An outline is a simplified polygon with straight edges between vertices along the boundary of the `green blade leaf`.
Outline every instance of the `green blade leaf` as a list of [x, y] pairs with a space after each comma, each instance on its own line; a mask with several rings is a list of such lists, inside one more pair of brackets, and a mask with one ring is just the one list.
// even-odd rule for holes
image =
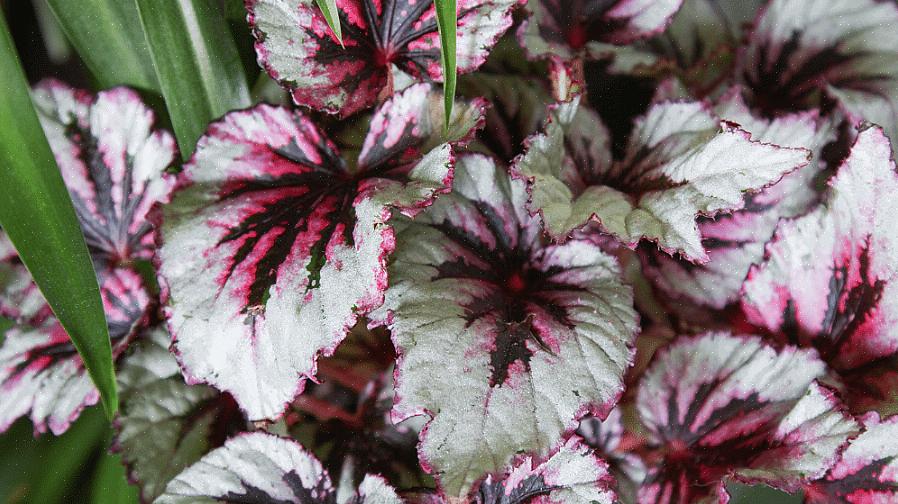
[[341, 27], [338, 9], [337, 11], [336, 0], [316, 0], [316, 3], [324, 16], [328, 25], [334, 33], [341, 46], [345, 48], [343, 45]]
[[444, 78], [444, 92], [445, 125], [447, 129], [451, 115], [456, 89], [456, 37], [457, 23], [456, 0], [434, 0], [437, 22], [441, 43], [441, 60]]
[[0, 88], [5, 91], [0, 94], [0, 186], [4, 189], [0, 204], [0, 225], [8, 235], [56, 316], [71, 338], [101, 396], [107, 415], [111, 418], [118, 406], [110, 339], [95, 272], [70, 198], [30, 99], [29, 89], [4, 17], [0, 14]]
[[159, 87], [140, 22], [136, 5], [133, 1], [113, 0], [40, 0], [48, 3], [67, 36], [101, 87], [106, 88], [118, 85], [126, 85], [158, 92]]
[[248, 87], [236, 46], [226, 23], [218, 9], [208, 0], [136, 0], [141, 21], [161, 88], [183, 158], [188, 160], [197, 141], [211, 121], [231, 110], [249, 106], [250, 102]]

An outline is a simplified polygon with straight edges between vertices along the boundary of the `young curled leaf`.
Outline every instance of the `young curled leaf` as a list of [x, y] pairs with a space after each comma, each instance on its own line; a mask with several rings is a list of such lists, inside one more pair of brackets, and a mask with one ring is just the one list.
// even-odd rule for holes
[[702, 246], [707, 252], [710, 261], [701, 265], [691, 264], [662, 253], [649, 246], [642, 248], [643, 270], [647, 277], [668, 296], [676, 300], [719, 309], [737, 301], [742, 284], [752, 264], [760, 263], [764, 254], [764, 245], [772, 236], [779, 220], [803, 214], [819, 201], [820, 195], [815, 186], [816, 178], [826, 166], [820, 158], [823, 147], [832, 137], [831, 122], [821, 118], [816, 111], [794, 113], [767, 120], [753, 115], [743, 100], [739, 88], [733, 88], [719, 100], [715, 110], [724, 119], [736, 123], [751, 133], [753, 140], [788, 147], [809, 149], [813, 154], [812, 162], [786, 175], [773, 185], [757, 193], [746, 194], [741, 209], [711, 217], [700, 216], [697, 220]]
[[[329, 476], [315, 457], [305, 450], [296, 442], [263, 432], [242, 434], [230, 439], [220, 448], [214, 450], [183, 472], [168, 485], [164, 494], [154, 501], [158, 504], [213, 502], [296, 502], [312, 504], [336, 504], [336, 492]], [[369, 475], [359, 487], [355, 496], [350, 500], [350, 504], [401, 504], [399, 497], [379, 476]]]
[[449, 497], [465, 496], [476, 479], [489, 472], [500, 470], [519, 451], [542, 455], [558, 443], [563, 433], [575, 429], [577, 419], [589, 412], [607, 415], [623, 388], [622, 376], [632, 359], [632, 343], [637, 327], [630, 288], [620, 282], [618, 264], [589, 240], [572, 240], [562, 245], [546, 244], [538, 222], [523, 207], [526, 196], [523, 184], [511, 180], [491, 159], [476, 154], [459, 158], [453, 190], [411, 221], [403, 223], [397, 239], [397, 252], [390, 267], [391, 283], [384, 306], [376, 315], [389, 322], [399, 356], [393, 421], [424, 413], [433, 417], [422, 435], [420, 450], [425, 467], [434, 473]]
[[[392, 66], [417, 78], [443, 80], [436, 12], [432, 1], [389, 0], [338, 0], [336, 4], [343, 30], [342, 47], [329, 28], [326, 19], [312, 0], [248, 0], [249, 22], [256, 38], [256, 51], [260, 63], [272, 77], [290, 91], [296, 103], [344, 117], [376, 104], [379, 96], [388, 96], [393, 93]], [[490, 49], [512, 23], [511, 12], [520, 0], [457, 0], [457, 23], [456, 60], [458, 73], [472, 72], [483, 63]]]
[[251, 420], [277, 418], [303, 387], [305, 379], [315, 375], [317, 354], [330, 355], [359, 316], [380, 305], [387, 282], [386, 259], [394, 247], [393, 229], [387, 222], [393, 209], [412, 215], [428, 205], [436, 195], [447, 192], [452, 179], [454, 143], [466, 141], [481, 122], [483, 102], [459, 104], [450, 123], [450, 143], [442, 143], [442, 98], [428, 84], [413, 85], [384, 104], [373, 117], [357, 163], [349, 164], [312, 121], [301, 113], [264, 105], [231, 113], [212, 125], [181, 175], [180, 188], [162, 214], [160, 282], [168, 293], [167, 314], [179, 360], [190, 382], [204, 382], [231, 393]]
[[746, 194], [763, 188], [777, 181], [785, 174], [807, 164], [809, 152], [801, 148], [788, 148], [753, 140], [750, 133], [734, 124], [720, 121], [705, 104], [698, 102], [665, 102], [653, 104], [645, 115], [637, 119], [622, 159], [612, 160], [605, 129], [596, 113], [579, 104], [579, 95], [571, 100], [554, 106], [542, 132], [528, 138], [526, 152], [515, 161], [511, 173], [527, 181], [529, 197], [528, 208], [541, 216], [547, 232], [553, 239], [562, 240], [592, 220], [627, 246], [634, 247], [642, 239], [654, 241], [664, 252], [680, 254], [690, 261], [705, 262], [709, 260], [696, 219], [742, 208]]
[[762, 483], [793, 491], [802, 483], [823, 476], [837, 461], [840, 450], [860, 429], [832, 392], [814, 380], [824, 374], [825, 367], [814, 352], [787, 347], [778, 351], [766, 345], [759, 337], [735, 336], [724, 333], [707, 333], [696, 337], [682, 338], [660, 353], [641, 381], [636, 399], [640, 418], [652, 436], [650, 442], [659, 447], [660, 461], [652, 467], [639, 495], [640, 501], [665, 503], [698, 502], [724, 493], [722, 479], [728, 477], [750, 483]]

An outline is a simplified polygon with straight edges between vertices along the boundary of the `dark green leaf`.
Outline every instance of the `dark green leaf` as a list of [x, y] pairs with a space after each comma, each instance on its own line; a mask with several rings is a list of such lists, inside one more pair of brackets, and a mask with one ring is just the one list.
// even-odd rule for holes
[[159, 88], [134, 0], [40, 0], [47, 1], [66, 34], [102, 88], [125, 85], [158, 92]]
[[441, 60], [444, 78], [444, 90], [445, 126], [448, 127], [454, 101], [456, 86], [456, 35], [457, 23], [456, 0], [434, 0], [437, 21], [441, 43]]
[[188, 159], [197, 141], [211, 121], [234, 109], [247, 107], [250, 103], [248, 87], [236, 46], [221, 12], [213, 6], [209, 0], [136, 0], [142, 25], [146, 35], [156, 72], [183, 158]]
[[107, 415], [111, 418], [118, 404], [110, 341], [103, 307], [93, 266], [71, 201], [30, 99], [28, 86], [4, 18], [0, 15], [0, 99], [0, 186], [5, 192], [0, 200], [0, 222], [41, 291], [78, 350], [91, 377], [99, 390]]
[[324, 16], [328, 25], [334, 33], [341, 46], [343, 46], [341, 27], [339, 16], [336, 4], [336, 0], [316, 0], [316, 3]]
[[126, 471], [120, 455], [106, 452], [101, 457], [94, 472], [91, 491], [91, 503], [114, 503], [118, 504], [135, 503], [139, 501], [137, 486], [129, 484]]

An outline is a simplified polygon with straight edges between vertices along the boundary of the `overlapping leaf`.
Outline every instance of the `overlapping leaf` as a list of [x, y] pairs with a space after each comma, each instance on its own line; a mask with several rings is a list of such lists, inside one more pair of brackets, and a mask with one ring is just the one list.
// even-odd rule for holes
[[[0, 431], [6, 430], [16, 419], [29, 413], [36, 433], [50, 431], [57, 435], [64, 433], [85, 407], [97, 403], [99, 395], [84, 367], [80, 356], [63, 328], [52, 315], [36, 326], [22, 324], [7, 331], [0, 353]], [[100, 285], [112, 346], [113, 358], [118, 357], [128, 345], [146, 313], [150, 300], [139, 275], [126, 268], [100, 271]]]
[[501, 475], [489, 475], [480, 482], [471, 496], [471, 501], [480, 504], [522, 504], [526, 503], [541, 504], [609, 504], [617, 501], [613, 489], [613, 479], [609, 473], [607, 463], [595, 455], [576, 437], [572, 437], [548, 456], [540, 458], [525, 456], [518, 457]]
[[742, 99], [738, 89], [734, 88], [722, 98], [716, 109], [720, 116], [750, 131], [754, 140], [788, 147], [807, 148], [813, 153], [813, 162], [785, 176], [782, 180], [758, 193], [745, 195], [742, 209], [713, 217], [699, 217], [697, 221], [702, 246], [707, 252], [710, 261], [700, 266], [676, 259], [645, 246], [643, 253], [643, 270], [656, 286], [675, 299], [719, 309], [738, 300], [740, 289], [751, 265], [762, 262], [765, 244], [772, 236], [779, 219], [791, 217], [807, 212], [818, 200], [819, 196], [815, 186], [815, 178], [826, 165], [820, 159], [822, 148], [830, 138], [832, 132], [828, 122], [819, 118], [817, 112], [803, 112], [785, 115], [769, 120], [753, 116]]
[[[232, 394], [251, 420], [278, 417], [303, 386], [304, 379], [314, 375], [318, 353], [330, 354], [359, 316], [380, 305], [387, 280], [385, 261], [394, 246], [393, 232], [387, 221], [393, 208], [412, 214], [429, 204], [433, 197], [447, 190], [452, 178], [452, 145], [442, 142], [442, 96], [427, 85], [413, 85], [384, 104], [373, 118], [357, 164], [343, 159], [334, 144], [303, 114], [265, 105], [231, 113], [210, 127], [181, 176], [181, 188], [163, 214], [160, 280], [168, 294], [167, 312], [180, 362], [191, 381], [202, 381]], [[449, 130], [450, 141], [466, 140], [481, 120], [482, 102], [457, 105]]]
[[124, 358], [118, 374], [123, 400], [121, 411], [115, 423], [116, 433], [113, 448], [122, 453], [122, 460], [129, 469], [129, 477], [138, 484], [144, 501], [150, 502], [162, 493], [169, 481], [212, 449], [220, 446], [232, 431], [245, 425], [232, 398], [218, 394], [212, 387], [186, 385], [173, 355], [168, 350], [171, 338], [163, 328], [154, 328], [146, 332], [136, 344], [133, 353]]
[[545, 244], [538, 220], [528, 215], [523, 206], [526, 196], [523, 184], [511, 180], [488, 158], [474, 154], [459, 159], [453, 191], [403, 227], [397, 238], [397, 253], [390, 269], [391, 283], [381, 315], [390, 321], [394, 342], [399, 353], [394, 420], [427, 413], [433, 418], [424, 431], [420, 451], [425, 465], [433, 471], [450, 497], [465, 495], [475, 480], [486, 473], [499, 470], [518, 452], [546, 453], [587, 412], [607, 414], [622, 389], [622, 376], [632, 357], [631, 343], [637, 326], [630, 289], [620, 282], [617, 263], [590, 241], [572, 240], [563, 245]]
[[898, 416], [881, 420], [876, 413], [869, 413], [862, 420], [865, 431], [851, 441], [841, 456], [839, 462], [827, 473], [826, 477], [804, 487], [807, 503], [818, 504], [835, 502], [882, 503], [893, 502], [898, 496]]
[[[772, 243], [768, 247], [764, 264], [751, 270], [744, 287], [743, 307], [750, 322], [765, 328], [781, 341], [817, 348], [824, 359], [849, 382], [864, 384], [866, 373], [883, 361], [898, 354], [898, 260], [898, 239], [892, 223], [898, 212], [898, 201], [893, 197], [898, 189], [898, 174], [891, 158], [891, 147], [882, 130], [877, 127], [869, 127], [860, 133], [848, 157], [831, 183], [831, 192], [824, 206], [805, 216], [781, 224]], [[866, 394], [872, 390], [862, 386], [847, 397]], [[878, 399], [894, 402], [890, 393]], [[869, 378], [881, 380], [876, 373]]]
[[[165, 493], [154, 502], [161, 504], [212, 502], [293, 502], [331, 504], [336, 502], [337, 495], [329, 476], [315, 457], [293, 441], [261, 432], [240, 435], [229, 440], [221, 447], [211, 452], [182, 473], [167, 486]], [[369, 475], [359, 487], [356, 494], [350, 501], [354, 504], [398, 504], [402, 502], [394, 490], [378, 476]]]
[[680, 339], [658, 356], [641, 381], [637, 398], [639, 416], [663, 454], [659, 463], [652, 467], [639, 495], [640, 501], [666, 503], [711, 501], [713, 496], [726, 494], [720, 481], [727, 476], [751, 483], [759, 482], [793, 491], [801, 484], [823, 476], [837, 461], [840, 450], [860, 428], [844, 410], [833, 393], [814, 380], [823, 375], [825, 366], [813, 352], [786, 347], [779, 351], [765, 345], [760, 338], [708, 332], [700, 336]]
[[512, 172], [528, 181], [530, 196], [529, 209], [540, 214], [549, 236], [560, 240], [591, 220], [598, 222], [603, 229], [631, 248], [644, 238], [655, 242], [667, 253], [677, 252], [691, 261], [705, 262], [709, 259], [695, 218], [743, 208], [745, 195], [776, 182], [785, 174], [807, 163], [808, 153], [805, 149], [781, 147], [753, 140], [749, 133], [734, 124], [720, 121], [702, 102], [663, 102], [652, 105], [646, 115], [637, 119], [623, 158], [613, 161], [608, 146], [608, 136], [598, 116], [588, 108], [579, 105], [579, 96], [574, 96], [570, 102], [563, 102], [554, 107], [543, 131], [529, 139], [527, 152], [515, 161]]
[[856, 119], [864, 119], [882, 125], [892, 138], [898, 131], [898, 53], [895, 49], [898, 38], [898, 7], [892, 2], [880, 2], [873, 0], [774, 0], [761, 12], [747, 45], [740, 56], [737, 74], [754, 93], [752, 104], [767, 113], [771, 113], [818, 106], [828, 98], [834, 99]]
[[[345, 116], [374, 105], [380, 96], [388, 96], [393, 92], [392, 66], [415, 77], [442, 80], [439, 34], [433, 2], [401, 0], [339, 0], [337, 4], [342, 30], [343, 48], [329, 29], [325, 18], [312, 0], [252, 0], [247, 3], [250, 22], [256, 38], [256, 49], [259, 61], [272, 77], [290, 90], [296, 103]], [[495, 41], [511, 24], [511, 10], [520, 0], [458, 0], [457, 5], [458, 18], [456, 58], [458, 73], [471, 72], [482, 64]]]
[[595, 450], [596, 454], [608, 463], [611, 472], [616, 482], [616, 492], [622, 501], [631, 502], [636, 500], [637, 491], [646, 476], [646, 469], [644, 463], [636, 454], [628, 452], [622, 445], [624, 430], [623, 414], [620, 407], [615, 407], [604, 421], [594, 417], [584, 418], [580, 423], [577, 432], [583, 439], [584, 444]]
[[[35, 88], [33, 96], [39, 118], [73, 201], [89, 250], [97, 268], [114, 358], [121, 354], [147, 315], [151, 301], [142, 279], [129, 265], [134, 261], [153, 258], [151, 228], [146, 215], [153, 204], [167, 201], [173, 182], [162, 173], [174, 158], [174, 143], [169, 134], [153, 130], [154, 117], [135, 92], [122, 88], [101, 92], [95, 97], [55, 81], [44, 81]], [[10, 247], [5, 247], [0, 288], [0, 314], [15, 319], [20, 324], [9, 332], [0, 351], [3, 407], [0, 425], [4, 430], [18, 417], [29, 412], [37, 432], [51, 431], [59, 435], [74, 421], [85, 406], [96, 403], [98, 395], [73, 344]]]
[[625, 44], [657, 34], [663, 31], [684, 0], [575, 0], [571, 1], [555, 0], [529, 0], [527, 6], [531, 17], [519, 28], [518, 37], [529, 56], [537, 58], [553, 57], [567, 60], [581, 54], [598, 54], [607, 53], [606, 44]]

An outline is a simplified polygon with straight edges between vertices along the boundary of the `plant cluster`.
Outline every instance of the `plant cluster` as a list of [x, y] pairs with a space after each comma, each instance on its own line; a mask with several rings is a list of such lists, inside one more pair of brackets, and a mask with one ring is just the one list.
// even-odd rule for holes
[[[286, 91], [284, 103], [263, 103], [228, 113], [209, 125], [186, 164], [177, 166], [177, 146], [136, 92], [120, 87], [93, 94], [56, 81], [38, 83], [31, 94], [81, 224], [99, 279], [123, 402], [113, 440], [144, 500], [158, 502], [483, 503], [727, 502], [727, 482], [768, 485], [815, 503], [898, 501], [898, 181], [892, 141], [898, 133], [898, 4], [873, 0], [457, 0], [458, 95], [447, 118], [435, 7], [426, 0], [336, 0], [340, 39], [314, 0], [246, 0], [247, 16], [260, 66]], [[0, 430], [27, 414], [38, 432], [62, 433], [99, 396], [76, 350], [7, 240], [0, 236], [0, 315], [17, 321], [0, 348]]]

